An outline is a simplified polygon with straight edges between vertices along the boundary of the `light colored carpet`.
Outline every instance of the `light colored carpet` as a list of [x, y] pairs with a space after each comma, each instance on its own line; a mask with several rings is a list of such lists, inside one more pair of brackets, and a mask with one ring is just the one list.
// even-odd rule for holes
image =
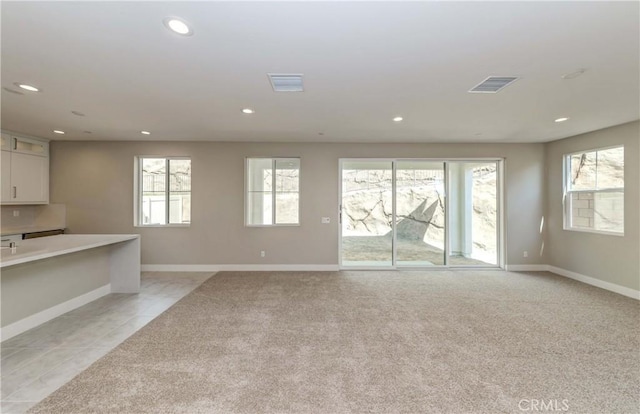
[[532, 404], [571, 413], [633, 413], [640, 412], [640, 306], [637, 301], [546, 273], [525, 274], [496, 271], [364, 272], [221, 272], [212, 278], [34, 408], [31, 413], [489, 413], [534, 412]]

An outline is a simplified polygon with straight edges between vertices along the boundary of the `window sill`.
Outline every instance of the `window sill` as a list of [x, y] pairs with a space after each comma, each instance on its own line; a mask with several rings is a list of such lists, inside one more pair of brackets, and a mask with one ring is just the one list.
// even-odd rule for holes
[[257, 225], [251, 224], [245, 224], [245, 227], [252, 228], [265, 228], [286, 227], [300, 227], [299, 223], [295, 224], [271, 224], [261, 225], [255, 224]]
[[567, 231], [583, 233], [588, 233], [613, 236], [624, 237], [624, 233], [598, 230], [585, 229], [573, 228], [564, 227], [563, 230]]
[[136, 224], [138, 225], [134, 225], [134, 227], [139, 228], [186, 228], [190, 227], [190, 224], [178, 224], [158, 225], [142, 225]]

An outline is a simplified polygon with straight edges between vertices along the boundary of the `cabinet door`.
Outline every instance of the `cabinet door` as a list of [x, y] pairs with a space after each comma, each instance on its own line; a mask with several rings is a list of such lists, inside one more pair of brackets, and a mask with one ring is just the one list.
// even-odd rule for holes
[[11, 202], [11, 152], [2, 150], [1, 153], [1, 162], [0, 167], [1, 183], [0, 190], [1, 188], [0, 201], [3, 202]]
[[48, 203], [48, 179], [49, 175], [48, 168], [48, 158], [44, 157], [13, 152], [11, 160], [11, 202], [38, 203]]

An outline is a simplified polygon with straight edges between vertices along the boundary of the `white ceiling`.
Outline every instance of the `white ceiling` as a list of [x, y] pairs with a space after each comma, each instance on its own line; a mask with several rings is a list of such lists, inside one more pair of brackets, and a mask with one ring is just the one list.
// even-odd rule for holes
[[[1, 86], [15, 89], [14, 82], [30, 83], [42, 88], [42, 92], [17, 95], [2, 90], [2, 129], [33, 135], [66, 140], [155, 140], [392, 142], [538, 142], [553, 140], [639, 119], [640, 107], [639, 2], [128, 2], [1, 2]], [[273, 93], [266, 73], [304, 73], [304, 93]], [[467, 91], [490, 75], [522, 77], [497, 94], [471, 94]], [[195, 35], [186, 38], [168, 31], [162, 23], [166, 16], [179, 16], [191, 24]], [[568, 81], [560, 77], [581, 68], [589, 69], [581, 76]], [[243, 107], [255, 108], [253, 116], [240, 113]], [[401, 124], [391, 121], [396, 114], [405, 117]], [[66, 131], [64, 137], [51, 133], [54, 128]], [[568, 122], [554, 123], [558, 117], [570, 117]], [[153, 132], [148, 136], [139, 134], [141, 129]], [[71, 111], [83, 112], [85, 117], [74, 116]]]

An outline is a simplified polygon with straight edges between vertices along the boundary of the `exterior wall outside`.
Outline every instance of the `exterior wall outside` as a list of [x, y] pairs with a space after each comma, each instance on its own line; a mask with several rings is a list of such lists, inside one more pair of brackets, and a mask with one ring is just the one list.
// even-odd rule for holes
[[[311, 143], [145, 142], [89, 142], [55, 141], [51, 143], [51, 201], [67, 205], [67, 228], [70, 233], [139, 233], [142, 238], [142, 263], [150, 265], [173, 264], [222, 264], [285, 265], [290, 264], [337, 265], [339, 240], [338, 203], [339, 158], [505, 158], [505, 181], [504, 185], [507, 256], [506, 263], [512, 265], [547, 264], [540, 227], [545, 208], [544, 191], [544, 144], [361, 144]], [[162, 228], [133, 227], [134, 156], [149, 156], [190, 156], [192, 161], [192, 221], [190, 227]], [[300, 226], [274, 227], [244, 227], [244, 161], [246, 157], [300, 157]], [[330, 217], [331, 224], [321, 224], [321, 217]], [[266, 257], [260, 258], [260, 250], [266, 250]], [[523, 251], [528, 251], [528, 258], [523, 257]]]

